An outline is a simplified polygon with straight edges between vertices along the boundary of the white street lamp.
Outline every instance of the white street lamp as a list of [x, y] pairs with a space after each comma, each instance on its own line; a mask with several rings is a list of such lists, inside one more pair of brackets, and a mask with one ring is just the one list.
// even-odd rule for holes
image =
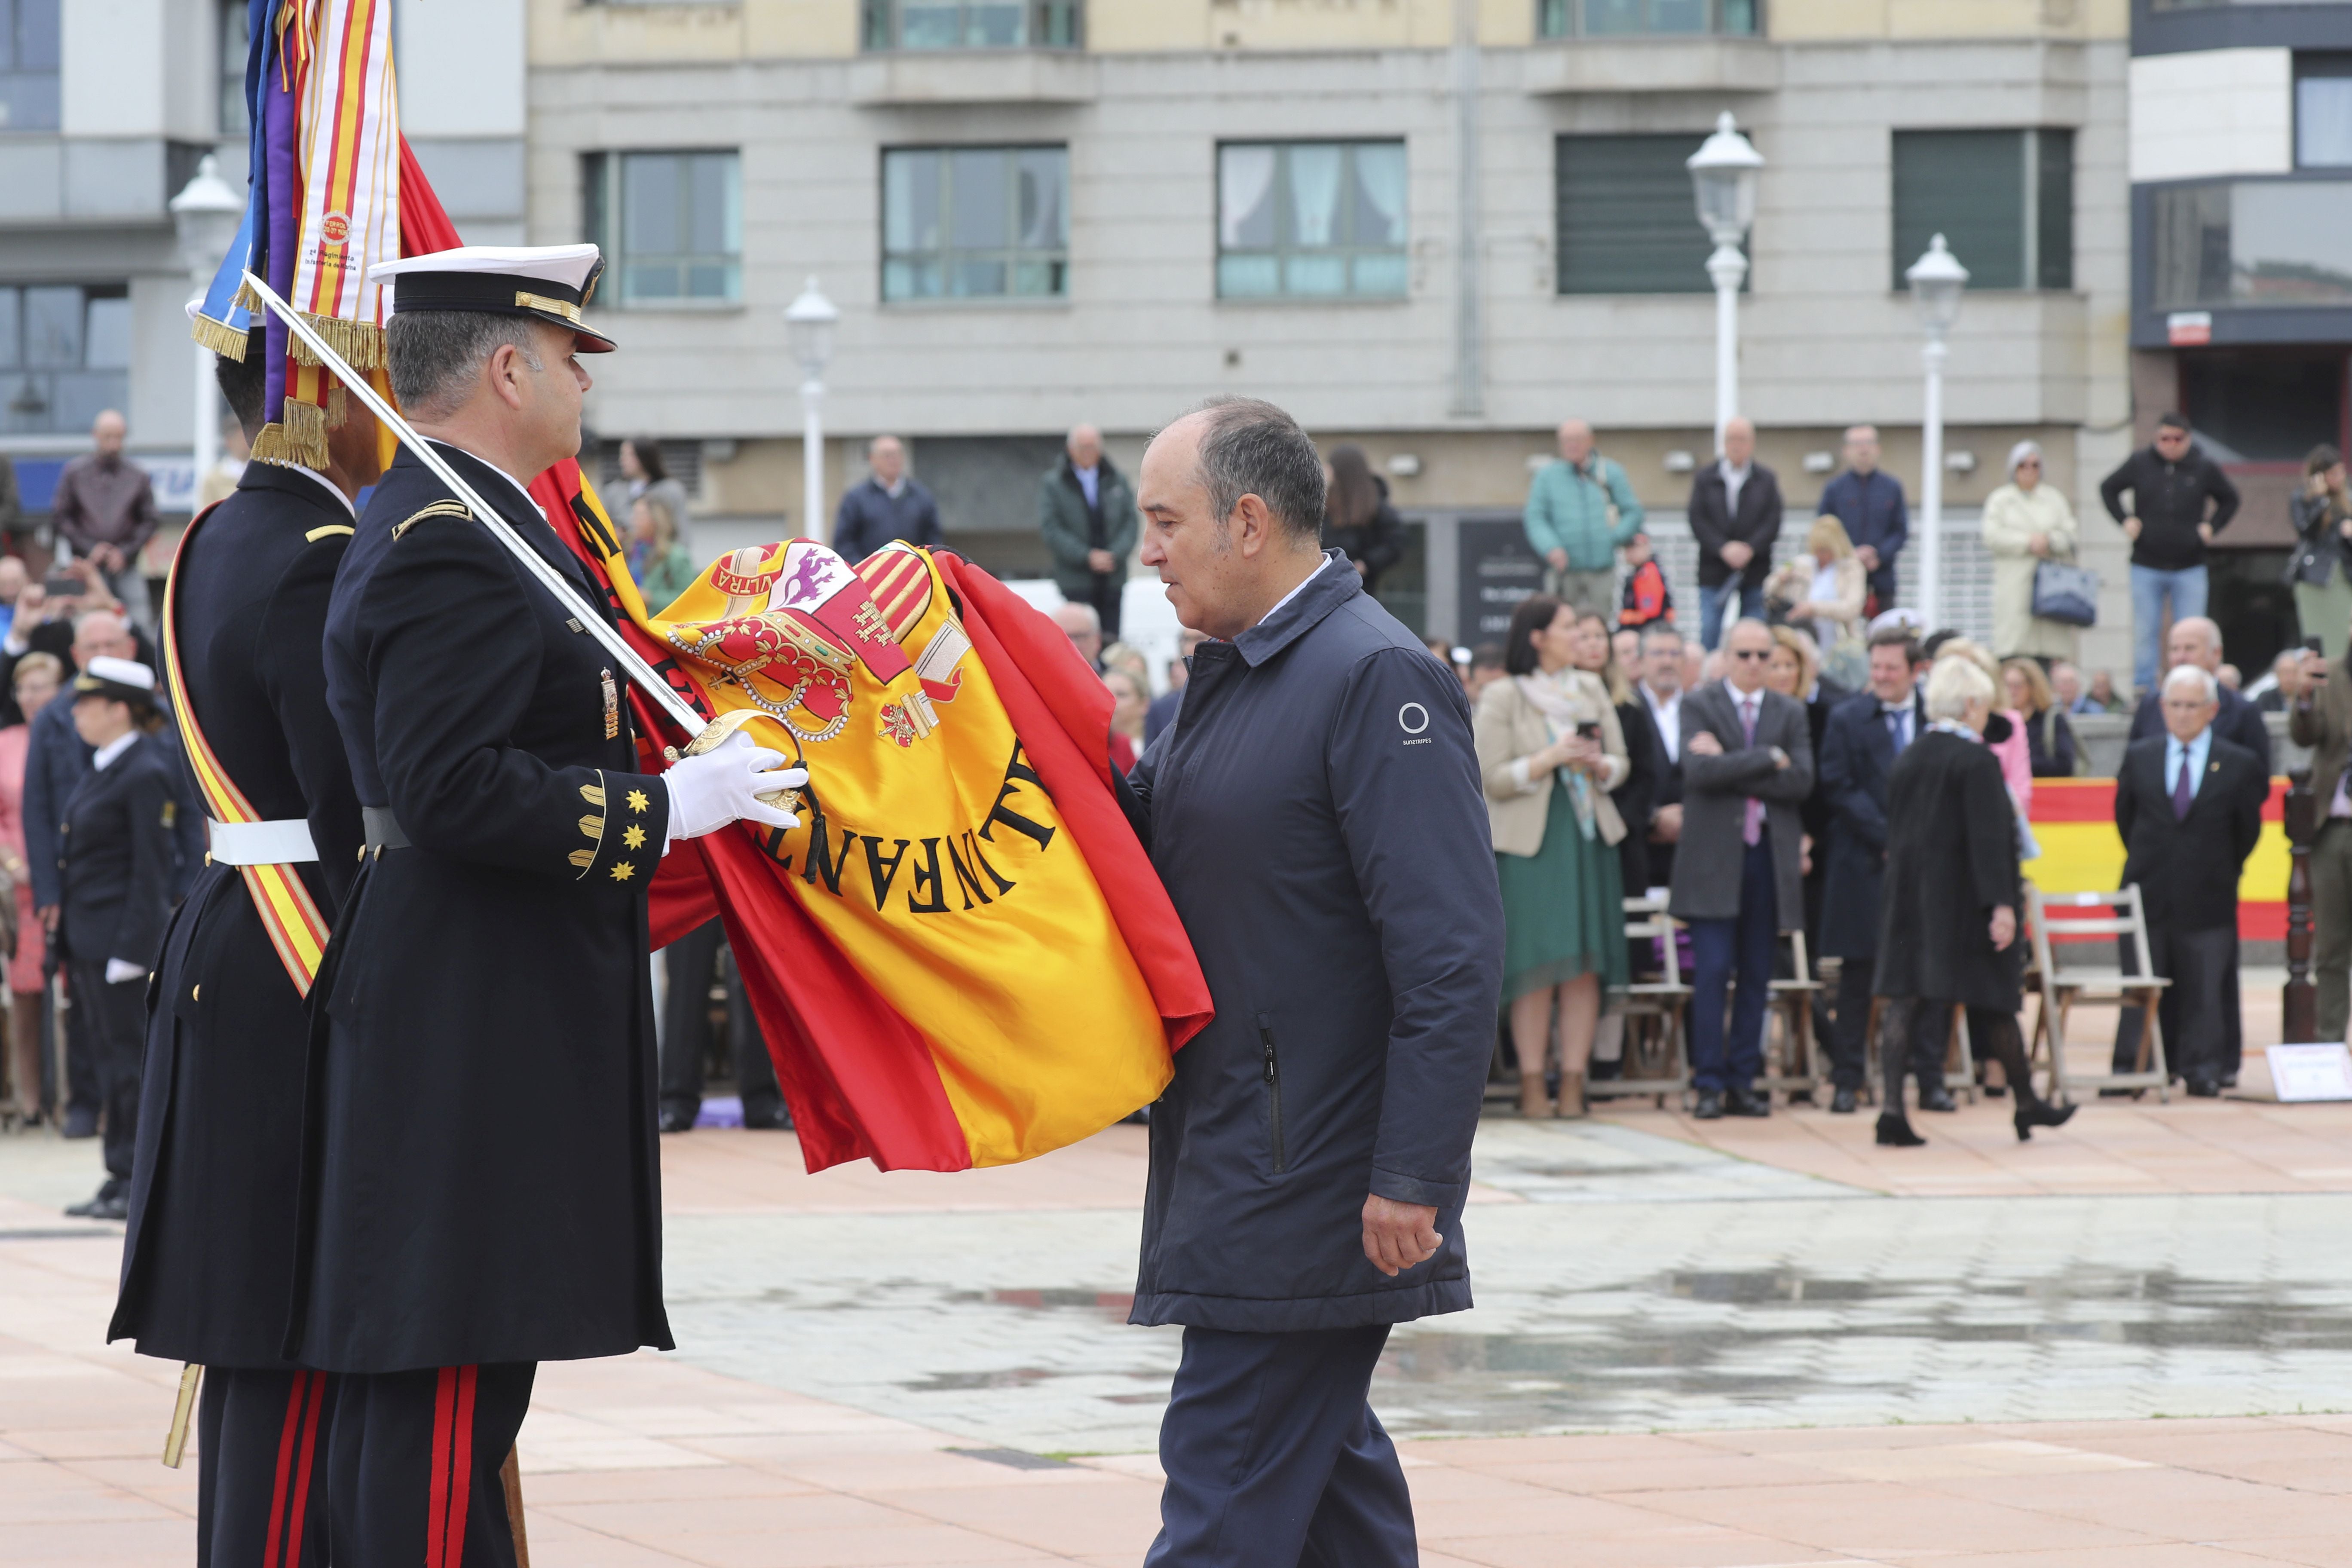
[[1923, 415], [1922, 540], [1918, 607], [1929, 630], [1940, 625], [1940, 514], [1943, 468], [1943, 371], [1947, 354], [1946, 339], [1959, 312], [1962, 292], [1969, 275], [1948, 249], [1943, 234], [1935, 234], [1928, 249], [1906, 273], [1927, 339], [1922, 353], [1926, 376]]
[[1716, 131], [1685, 163], [1693, 180], [1698, 218], [1715, 246], [1706, 266], [1717, 294], [1717, 399], [1714, 437], [1719, 453], [1726, 426], [1738, 413], [1737, 297], [1748, 266], [1740, 247], [1755, 216], [1759, 174], [1765, 161], [1736, 126], [1733, 115], [1727, 110], [1719, 115]]
[[803, 535], [822, 542], [828, 539], [824, 499], [822, 415], [824, 373], [831, 357], [840, 311], [819, 289], [815, 276], [809, 277], [804, 289], [785, 310], [789, 348], [803, 368], [804, 502]]
[[[207, 153], [189, 183], [168, 204], [176, 228], [182, 261], [190, 272], [200, 299], [220, 268], [238, 231], [246, 203], [218, 174], [216, 157]], [[194, 350], [195, 365], [193, 455], [195, 488], [199, 489], [219, 457], [219, 416], [212, 351], [198, 343]]]

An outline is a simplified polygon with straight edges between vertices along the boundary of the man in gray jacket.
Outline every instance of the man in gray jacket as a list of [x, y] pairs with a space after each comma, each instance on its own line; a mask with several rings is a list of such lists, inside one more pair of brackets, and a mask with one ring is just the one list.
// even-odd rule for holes
[[1134, 493], [1128, 479], [1105, 457], [1100, 432], [1083, 424], [1068, 432], [1064, 459], [1042, 475], [1039, 500], [1039, 531], [1054, 558], [1053, 577], [1066, 600], [1095, 608], [1105, 640], [1118, 641], [1120, 628], [1120, 608], [1129, 556], [1135, 549], [1139, 530]]
[[1392, 1324], [1471, 1305], [1461, 1218], [1498, 1000], [1504, 925], [1466, 701], [1454, 675], [1318, 547], [1324, 489], [1318, 452], [1289, 416], [1264, 402], [1226, 398], [1185, 416], [1157, 437], [1140, 466], [1144, 564], [1156, 567], [1181, 622], [1203, 633], [1179, 715], [1129, 776], [1144, 806], [1151, 857], [1192, 940], [1217, 1009], [1213, 1022], [1175, 1056], [1175, 1078], [1150, 1119], [1151, 1162], [1133, 1322], [1185, 1324], [1184, 1350], [1162, 1426], [1163, 1531], [1146, 1562], [1154, 1566], [1310, 1563], [1381, 1568], [1418, 1562], [1410, 1498], [1393, 1446], [1368, 1405], [1369, 1383]]
[[[1670, 913], [1691, 925], [1694, 952], [1690, 1033], [1696, 1118], [1769, 1115], [1769, 1100], [1753, 1088], [1761, 1068], [1762, 1035], [1779, 931], [1803, 929], [1801, 805], [1811, 792], [1815, 773], [1805, 707], [1763, 686], [1764, 670], [1775, 640], [1763, 622], [1742, 619], [1726, 638], [1726, 677], [1685, 694], [1680, 714], [1685, 811], [1671, 886]], [[1737, 992], [1727, 1031], [1727, 989], [1737, 974]]]

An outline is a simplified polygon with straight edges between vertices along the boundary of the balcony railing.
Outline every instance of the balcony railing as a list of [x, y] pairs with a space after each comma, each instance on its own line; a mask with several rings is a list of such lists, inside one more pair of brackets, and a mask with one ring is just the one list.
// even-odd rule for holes
[[1543, 37], [1588, 37], [1756, 36], [1761, 33], [1761, 0], [1538, 0], [1538, 32]]
[[861, 35], [865, 50], [972, 50], [1032, 48], [1078, 48], [1083, 45], [1083, 5], [1080, 0], [864, 0]]

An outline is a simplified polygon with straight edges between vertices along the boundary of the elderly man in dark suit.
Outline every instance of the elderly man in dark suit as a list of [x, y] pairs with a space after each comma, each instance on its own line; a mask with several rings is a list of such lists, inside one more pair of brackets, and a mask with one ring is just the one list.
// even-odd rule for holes
[[[1769, 1115], [1769, 1101], [1755, 1090], [1778, 932], [1803, 928], [1800, 805], [1811, 791], [1814, 772], [1808, 716], [1802, 703], [1764, 688], [1765, 664], [1775, 644], [1762, 622], [1742, 619], [1726, 638], [1727, 676], [1685, 695], [1680, 715], [1685, 808], [1671, 889], [1670, 912], [1693, 931], [1692, 1066], [1698, 1119]], [[1737, 993], [1727, 1031], [1727, 989], [1737, 973]]]
[[1725, 427], [1720, 458], [1700, 469], [1694, 478], [1687, 510], [1689, 527], [1699, 546], [1701, 639], [1708, 652], [1717, 648], [1725, 601], [1737, 594], [1739, 616], [1761, 619], [1764, 614], [1762, 584], [1771, 568], [1772, 550], [1782, 522], [1783, 502], [1773, 471], [1754, 460], [1755, 433], [1751, 421], [1735, 416]]
[[[2131, 743], [2118, 774], [2115, 800], [2116, 821], [2127, 852], [2123, 881], [2141, 887], [2153, 967], [2171, 983], [2158, 1009], [2172, 1067], [2195, 1097], [2217, 1096], [2229, 1066], [2227, 1015], [2234, 1009], [2233, 988], [2227, 984], [2238, 966], [2237, 906], [2239, 876], [2261, 833], [2261, 808], [2268, 789], [2267, 768], [2253, 752], [2222, 736], [2216, 721], [2221, 687], [2200, 666], [2184, 664], [2170, 670], [2159, 689], [2166, 735]], [[2137, 1027], [2128, 1059], [2118, 1044], [2116, 1071], [2137, 1068]]]
[[[1835, 1025], [1831, 1038], [1834, 1113], [1852, 1113], [1869, 1069], [1865, 1035], [1873, 994], [1883, 878], [1887, 856], [1886, 776], [1898, 757], [1926, 731], [1927, 721], [1916, 681], [1922, 670], [1918, 647], [1908, 627], [1891, 626], [1872, 635], [1869, 647], [1870, 689], [1840, 705], [1828, 721], [1819, 757], [1821, 794], [1832, 813], [1821, 930], [1821, 955], [1841, 960]], [[1940, 1056], [1930, 1047], [1924, 1062], [1914, 1058], [1923, 1109], [1950, 1110], [1956, 1107], [1941, 1079]]]
[[[2272, 742], [2263, 712], [2235, 691], [2217, 681], [2223, 661], [2223, 639], [2217, 623], [2198, 615], [2174, 622], [2165, 644], [2165, 668], [2168, 671], [2185, 666], [2200, 668], [2215, 679], [2219, 699], [2212, 727], [2217, 736], [2253, 753], [2266, 779], [2273, 765]], [[2224, 1037], [2221, 1073], [2221, 1087], [2235, 1087], [2242, 1053], [2242, 1022], [2237, 967], [2233, 962], [2224, 975], [2221, 1001]], [[2168, 731], [2158, 691], [2142, 693], [2128, 738], [2135, 744], [2162, 736]], [[2139, 1011], [2126, 1007], [2119, 1019], [2115, 1058], [2118, 1063], [2137, 1058]]]

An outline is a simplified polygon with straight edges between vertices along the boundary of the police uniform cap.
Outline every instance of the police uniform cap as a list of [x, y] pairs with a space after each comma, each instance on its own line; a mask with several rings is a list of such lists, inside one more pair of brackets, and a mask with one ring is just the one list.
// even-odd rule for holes
[[616, 344], [585, 324], [582, 309], [592, 301], [604, 265], [598, 246], [585, 243], [554, 247], [464, 247], [389, 261], [370, 269], [369, 280], [391, 287], [391, 312], [455, 310], [528, 316], [575, 332], [578, 353], [610, 353]]
[[84, 695], [99, 695], [149, 708], [155, 706], [155, 677], [151, 668], [142, 662], [108, 656], [93, 657], [76, 678], [72, 687], [78, 698]]

